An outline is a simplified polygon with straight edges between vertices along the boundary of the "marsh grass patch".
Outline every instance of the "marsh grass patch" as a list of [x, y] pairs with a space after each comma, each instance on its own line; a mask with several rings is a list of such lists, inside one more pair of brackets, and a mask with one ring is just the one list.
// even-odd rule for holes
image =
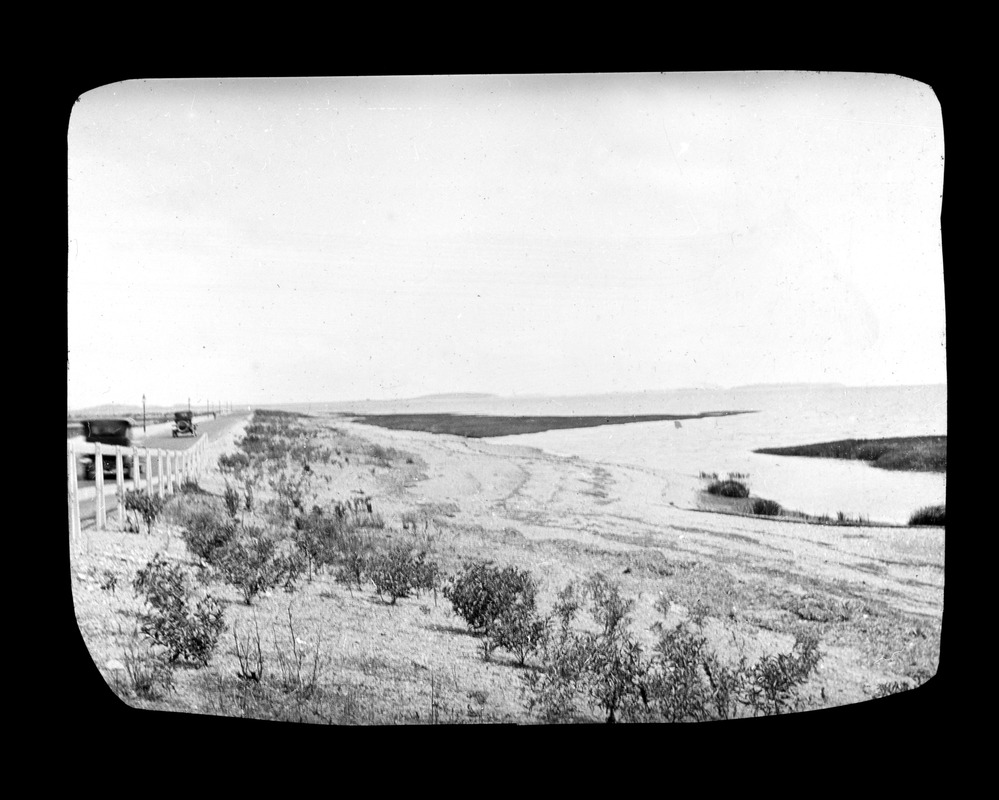
[[927, 506], [919, 509], [911, 515], [908, 524], [911, 526], [945, 526], [945, 505], [937, 505], [935, 506]]

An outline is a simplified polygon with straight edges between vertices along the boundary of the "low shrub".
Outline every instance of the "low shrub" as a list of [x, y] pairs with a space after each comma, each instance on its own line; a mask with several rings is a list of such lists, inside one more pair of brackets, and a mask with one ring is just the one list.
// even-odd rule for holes
[[745, 498], [749, 497], [749, 489], [743, 482], [732, 479], [714, 480], [707, 486], [706, 491], [713, 495], [731, 498]]
[[132, 514], [137, 529], [139, 517], [145, 522], [147, 534], [151, 532], [153, 526], [165, 506], [165, 499], [155, 494], [151, 494], [145, 490], [133, 490], [125, 492], [124, 503], [126, 511]]
[[751, 510], [754, 515], [777, 516], [781, 515], [783, 509], [780, 504], [772, 500], [761, 498], [755, 498], [752, 503]]
[[367, 577], [369, 563], [375, 552], [373, 540], [363, 529], [349, 529], [338, 534], [335, 545], [335, 564], [334, 579], [339, 583], [351, 586], [355, 585], [359, 591]]
[[308, 571], [308, 580], [312, 580], [313, 574], [327, 564], [334, 563], [337, 559], [339, 538], [342, 526], [338, 525], [336, 520], [324, 516], [321, 508], [315, 507], [309, 515], [296, 515], [293, 521], [292, 539]]
[[818, 639], [811, 635], [797, 637], [791, 652], [765, 655], [748, 671], [744, 692], [745, 702], [752, 710], [754, 715], [776, 715], [795, 710], [801, 705], [795, 694], [798, 687], [807, 681], [819, 663]]
[[575, 617], [577, 606], [558, 606], [550, 619], [560, 618], [559, 623], [550, 628], [537, 649], [537, 658], [540, 663], [539, 669], [526, 672], [521, 676], [527, 691], [526, 702], [528, 711], [537, 715], [546, 722], [564, 722], [573, 719], [578, 712], [581, 678], [585, 671], [588, 660], [590, 640], [582, 638], [569, 626]]
[[235, 653], [239, 666], [235, 676], [216, 675], [214, 692], [208, 698], [210, 711], [224, 715], [258, 719], [327, 724], [340, 724], [358, 721], [357, 693], [349, 688], [345, 696], [340, 689], [325, 685], [325, 678], [332, 662], [320, 629], [311, 643], [301, 636], [289, 605], [287, 631], [279, 636], [277, 625], [273, 630], [273, 647], [265, 658], [259, 627], [254, 618], [254, 630], [243, 637], [234, 631]]
[[196, 479], [189, 478], [185, 478], [180, 485], [180, 495], [186, 495], [193, 494], [195, 495], [204, 494], [204, 490], [200, 486]]
[[119, 579], [118, 575], [112, 571], [105, 569], [102, 573], [99, 585], [99, 588], [104, 591], [109, 591], [113, 594], [115, 594]]
[[[570, 584], [561, 592], [549, 621], [549, 629], [538, 651], [539, 668], [524, 675], [529, 710], [552, 722], [571, 720], [583, 708], [607, 720], [684, 722], [786, 713], [802, 706], [797, 690], [813, 675], [820, 658], [817, 638], [799, 637], [790, 653], [769, 654], [750, 665], [744, 656], [734, 663], [725, 663], [710, 649], [699, 625], [686, 622], [668, 628], [661, 622], [652, 627], [658, 638], [651, 654], [644, 653], [638, 640], [629, 631], [632, 602], [621, 596], [618, 587], [598, 574], [580, 587]], [[598, 630], [574, 628], [573, 622], [588, 598], [590, 615]], [[669, 602], [656, 604], [661, 612], [668, 612]]]
[[383, 550], [376, 550], [369, 559], [366, 568], [367, 575], [374, 584], [376, 591], [380, 597], [387, 596], [392, 606], [398, 599], [409, 597], [411, 592], [425, 590], [435, 590], [439, 584], [439, 569], [436, 563], [428, 559], [426, 551], [415, 552], [410, 543], [398, 542]]
[[311, 487], [312, 473], [304, 470], [294, 469], [290, 471], [282, 470], [274, 477], [269, 480], [270, 487], [278, 495], [272, 506], [277, 517], [282, 521], [291, 521], [295, 515], [305, 513], [308, 506], [308, 498], [314, 494]]
[[236, 536], [237, 528], [236, 523], [230, 519], [223, 519], [212, 509], [205, 508], [193, 511], [188, 517], [182, 531], [182, 537], [189, 551], [205, 563], [214, 564], [218, 553]]
[[477, 633], [485, 633], [490, 625], [507, 609], [518, 603], [533, 605], [536, 589], [530, 572], [511, 566], [501, 568], [494, 566], [491, 561], [475, 561], [464, 565], [461, 573], [451, 577], [443, 588], [443, 594], [451, 602], [454, 612], [463, 618], [471, 629]]
[[227, 511], [232, 519], [236, 519], [242, 506], [242, 499], [238, 490], [226, 480], [224, 485], [223, 496], [223, 500]]
[[945, 526], [945, 505], [938, 505], [936, 506], [929, 506], [921, 508], [912, 514], [908, 524], [912, 526]]
[[295, 580], [302, 570], [303, 564], [295, 555], [279, 552], [277, 541], [260, 528], [250, 527], [242, 530], [215, 553], [214, 563], [225, 581], [240, 590], [246, 605], [251, 605], [254, 597], [261, 593], [282, 585], [287, 589], [293, 589]]
[[532, 596], [530, 602], [517, 602], [503, 610], [488, 626], [485, 635], [487, 643], [483, 649], [487, 654], [497, 647], [502, 647], [514, 655], [519, 666], [525, 666], [527, 657], [537, 651], [547, 637], [548, 621], [538, 616]]
[[481, 647], [484, 660], [489, 660], [494, 650], [501, 647], [514, 654], [518, 665], [524, 666], [528, 656], [539, 648], [545, 639], [548, 622], [539, 617], [536, 608], [537, 588], [531, 573], [511, 566], [500, 569], [487, 560], [465, 564], [461, 573], [450, 578], [442, 593], [452, 604], [454, 612], [463, 618], [472, 630], [481, 636]]
[[220, 471], [224, 474], [238, 474], [244, 470], [249, 468], [251, 464], [251, 459], [248, 453], [243, 452], [239, 453], [225, 454], [219, 457], [218, 464]]
[[236, 675], [243, 681], [261, 682], [267, 673], [266, 662], [264, 658], [259, 626], [255, 615], [254, 618], [254, 632], [242, 639], [237, 628], [233, 626], [234, 651], [239, 667]]
[[220, 601], [209, 594], [200, 598], [196, 597], [190, 576], [180, 565], [168, 563], [158, 552], [143, 568], [137, 571], [133, 584], [134, 591], [144, 598], [151, 611], [139, 615], [142, 633], [151, 641], [165, 649], [168, 661], [174, 662], [181, 658], [205, 666], [211, 658], [219, 637], [226, 627], [223, 617], [223, 607]]
[[175, 688], [172, 664], [161, 653], [157, 653], [143, 646], [139, 641], [140, 633], [136, 628], [129, 638], [122, 653], [121, 666], [124, 676], [124, 686], [116, 673], [114, 679], [116, 692], [120, 695], [131, 695], [150, 700], [161, 700]]
[[393, 448], [387, 448], [381, 445], [375, 444], [368, 449], [367, 455], [372, 459], [378, 461], [381, 466], [390, 466], [393, 459], [397, 458], [401, 455]]
[[[616, 722], [621, 714], [628, 719], [635, 716], [629, 709], [642, 703], [647, 660], [643, 655], [641, 646], [628, 629], [634, 601], [623, 597], [617, 585], [610, 582], [600, 573], [580, 586], [571, 583], [561, 593], [549, 621], [551, 628], [538, 648], [540, 668], [524, 675], [524, 681], [529, 692], [528, 707], [550, 723], [573, 719], [581, 703], [599, 713], [610, 723]], [[571, 624], [588, 599], [592, 619], [600, 630], [575, 630]]]
[[732, 708], [726, 697], [714, 698], [710, 677], [704, 666], [708, 659], [707, 640], [695, 626], [683, 622], [671, 629], [657, 623], [658, 640], [654, 649], [654, 657], [646, 676], [646, 707], [642, 710], [649, 718], [669, 722], [703, 721], [714, 717], [729, 718]]
[[905, 692], [919, 687], [925, 683], [932, 675], [921, 671], [918, 673], [908, 677], [902, 681], [895, 681], [879, 683], [874, 694], [874, 698], [881, 698]]
[[276, 683], [284, 693], [294, 695], [301, 699], [309, 700], [321, 690], [321, 678], [331, 664], [332, 658], [323, 646], [321, 628], [316, 634], [315, 644], [310, 645], [303, 641], [296, 630], [290, 605], [287, 613], [288, 619], [288, 637], [286, 645], [282, 645], [277, 636], [275, 626], [274, 649], [276, 660], [276, 669], [272, 671]]

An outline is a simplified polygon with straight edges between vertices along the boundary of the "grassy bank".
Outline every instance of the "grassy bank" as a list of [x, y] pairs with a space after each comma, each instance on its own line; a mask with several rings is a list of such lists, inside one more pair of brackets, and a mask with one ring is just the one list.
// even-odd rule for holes
[[645, 422], [676, 421], [748, 413], [755, 413], [750, 411], [720, 411], [695, 414], [632, 415], [618, 416], [502, 416], [429, 413], [425, 414], [344, 414], [359, 423], [392, 429], [456, 435], [472, 438], [494, 437], [533, 433], [559, 429], [571, 429]]
[[796, 446], [757, 449], [753, 452], [761, 454], [859, 460], [870, 462], [874, 466], [884, 469], [895, 470], [946, 472], [947, 462], [947, 437], [945, 435], [873, 439], [850, 439]]

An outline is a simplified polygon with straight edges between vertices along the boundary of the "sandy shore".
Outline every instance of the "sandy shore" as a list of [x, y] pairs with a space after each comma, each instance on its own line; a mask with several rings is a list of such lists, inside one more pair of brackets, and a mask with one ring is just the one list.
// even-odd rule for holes
[[710, 558], [756, 572], [778, 571], [807, 580], [834, 581], [857, 585], [900, 611], [937, 616], [942, 613], [944, 578], [944, 530], [937, 528], [888, 528], [817, 525], [719, 514], [696, 510], [697, 495], [702, 483], [696, 476], [674, 475], [631, 466], [595, 463], [547, 454], [535, 449], [499, 445], [454, 436], [390, 430], [336, 421], [336, 426], [376, 443], [417, 454], [425, 465], [425, 476], [381, 497], [383, 506], [401, 511], [425, 504], [455, 504], [458, 521], [496, 530], [513, 528], [531, 540], [566, 539], [607, 550], [654, 546], [670, 552], [671, 558]]

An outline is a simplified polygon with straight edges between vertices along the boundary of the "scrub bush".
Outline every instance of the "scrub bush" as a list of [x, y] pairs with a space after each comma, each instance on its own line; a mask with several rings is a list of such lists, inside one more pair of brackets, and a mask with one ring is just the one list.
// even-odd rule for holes
[[390, 604], [394, 605], [398, 599], [409, 597], [412, 591], [435, 590], [439, 584], [439, 569], [436, 563], [428, 560], [428, 554], [424, 551], [414, 552], [412, 546], [403, 542], [398, 542], [384, 550], [376, 551], [370, 558], [367, 565], [367, 575], [372, 581], [379, 596], [386, 596], [390, 598]]
[[782, 512], [782, 507], [775, 501], [762, 498], [755, 498], [752, 503], [752, 512], [754, 515], [779, 516]]
[[132, 490], [125, 493], [124, 501], [125, 509], [132, 514], [137, 529], [139, 517], [145, 522], [147, 533], [151, 533], [152, 527], [165, 506], [165, 500], [157, 495], [151, 494], [144, 490]]
[[749, 495], [749, 488], [742, 482], [731, 478], [726, 480], [714, 480], [708, 485], [706, 490], [709, 494], [731, 498], [747, 498]]
[[215, 511], [207, 508], [194, 511], [190, 514], [182, 531], [182, 537], [189, 551], [205, 563], [214, 564], [220, 551], [237, 535], [237, 525], [232, 519], [221, 519]]
[[[570, 721], [582, 712], [601, 715], [607, 722], [625, 721], [668, 722], [691, 722], [786, 713], [802, 707], [797, 691], [815, 673], [820, 657], [817, 638], [808, 636], [798, 637], [790, 653], [769, 654], [750, 665], [744, 656], [734, 663], [725, 663], [710, 649], [699, 623], [684, 622], [668, 628], [661, 622], [652, 627], [658, 638], [651, 653], [647, 655], [629, 629], [632, 602], [622, 597], [617, 586], [598, 574], [580, 586], [570, 584], [560, 594], [553, 613], [548, 617], [549, 628], [538, 650], [539, 667], [523, 677], [528, 693], [528, 709], [550, 722]], [[591, 625], [581, 628], [573, 623], [588, 599]], [[657, 606], [665, 615], [670, 605], [664, 601]]]
[[260, 528], [250, 527], [243, 530], [216, 552], [214, 562], [224, 580], [241, 591], [245, 605], [251, 605], [253, 598], [259, 594], [281, 585], [290, 590], [294, 588], [294, 583], [304, 564], [294, 555], [279, 552], [277, 542]]
[[454, 612], [462, 617], [475, 633], [485, 633], [493, 622], [499, 618], [504, 611], [517, 604], [533, 607], [536, 588], [530, 572], [511, 566], [500, 568], [492, 565], [491, 561], [477, 561], [464, 565], [462, 572], [450, 578], [443, 588], [443, 594], [451, 602]]
[[208, 594], [200, 598], [196, 598], [190, 576], [180, 565], [168, 563], [158, 552], [143, 568], [137, 571], [133, 586], [136, 593], [143, 597], [150, 611], [139, 615], [142, 633], [152, 642], [165, 648], [168, 661], [174, 662], [181, 658], [205, 666], [211, 658], [219, 637], [226, 627], [223, 617], [224, 608], [219, 600]]

